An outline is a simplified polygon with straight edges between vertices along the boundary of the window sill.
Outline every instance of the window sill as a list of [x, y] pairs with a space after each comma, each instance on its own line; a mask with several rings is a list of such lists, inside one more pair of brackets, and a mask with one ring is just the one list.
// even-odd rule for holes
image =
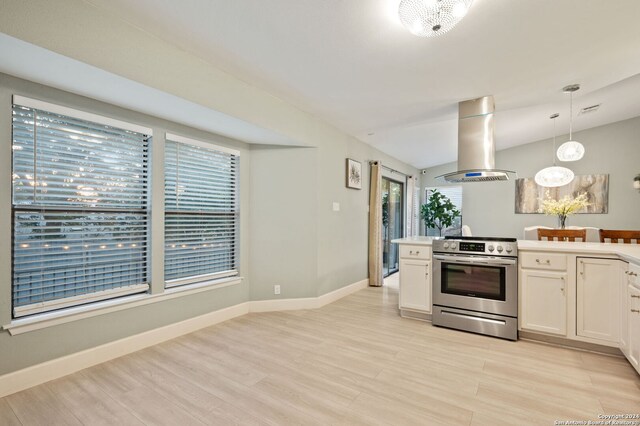
[[10, 324], [1, 327], [12, 335], [16, 335], [49, 327], [74, 321], [132, 308], [197, 293], [230, 286], [242, 283], [242, 277], [235, 277], [209, 281], [165, 289], [162, 294], [141, 294], [123, 297], [116, 299], [103, 301], [41, 314], [36, 314], [27, 318], [14, 319]]

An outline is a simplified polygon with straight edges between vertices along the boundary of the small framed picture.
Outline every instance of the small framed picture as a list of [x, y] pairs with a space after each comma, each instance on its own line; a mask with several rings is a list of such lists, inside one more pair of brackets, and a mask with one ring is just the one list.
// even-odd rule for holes
[[347, 188], [358, 189], [362, 189], [362, 163], [352, 159], [346, 159], [346, 184]]

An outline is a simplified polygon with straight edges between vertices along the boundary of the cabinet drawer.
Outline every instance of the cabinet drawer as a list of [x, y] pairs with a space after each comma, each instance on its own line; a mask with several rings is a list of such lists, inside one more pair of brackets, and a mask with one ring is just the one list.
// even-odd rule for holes
[[414, 245], [400, 245], [400, 258], [409, 258], [424, 259], [428, 260], [430, 257], [431, 251], [430, 247], [426, 246]]
[[521, 252], [519, 256], [521, 267], [526, 268], [545, 270], [567, 270], [567, 256], [563, 254], [546, 253], [536, 252]]

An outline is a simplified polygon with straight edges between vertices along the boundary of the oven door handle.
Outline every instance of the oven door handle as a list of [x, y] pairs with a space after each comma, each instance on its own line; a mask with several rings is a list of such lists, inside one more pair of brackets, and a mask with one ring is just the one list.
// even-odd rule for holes
[[509, 266], [516, 265], [517, 261], [514, 259], [488, 259], [480, 260], [481, 258], [451, 256], [450, 256], [433, 255], [433, 259], [450, 263], [454, 264], [477, 265], [486, 265], [505, 266]]

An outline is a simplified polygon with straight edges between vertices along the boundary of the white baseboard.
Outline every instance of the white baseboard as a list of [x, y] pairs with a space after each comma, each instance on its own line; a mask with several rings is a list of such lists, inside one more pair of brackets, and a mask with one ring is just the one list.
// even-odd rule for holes
[[246, 302], [135, 335], [101, 345], [0, 376], [0, 398], [110, 360], [129, 354], [148, 347], [251, 312], [263, 312], [319, 308], [366, 287], [369, 279], [366, 279], [315, 298], [272, 300]]
[[317, 298], [318, 302], [317, 308], [324, 306], [367, 287], [368, 287], [369, 283], [369, 279], [368, 278], [338, 289], [328, 293], [322, 295]]
[[338, 300], [341, 298], [367, 287], [369, 282], [368, 278], [314, 298], [273, 299], [269, 300], [251, 301], [249, 308], [250, 312], [266, 312], [311, 309], [316, 309]]

